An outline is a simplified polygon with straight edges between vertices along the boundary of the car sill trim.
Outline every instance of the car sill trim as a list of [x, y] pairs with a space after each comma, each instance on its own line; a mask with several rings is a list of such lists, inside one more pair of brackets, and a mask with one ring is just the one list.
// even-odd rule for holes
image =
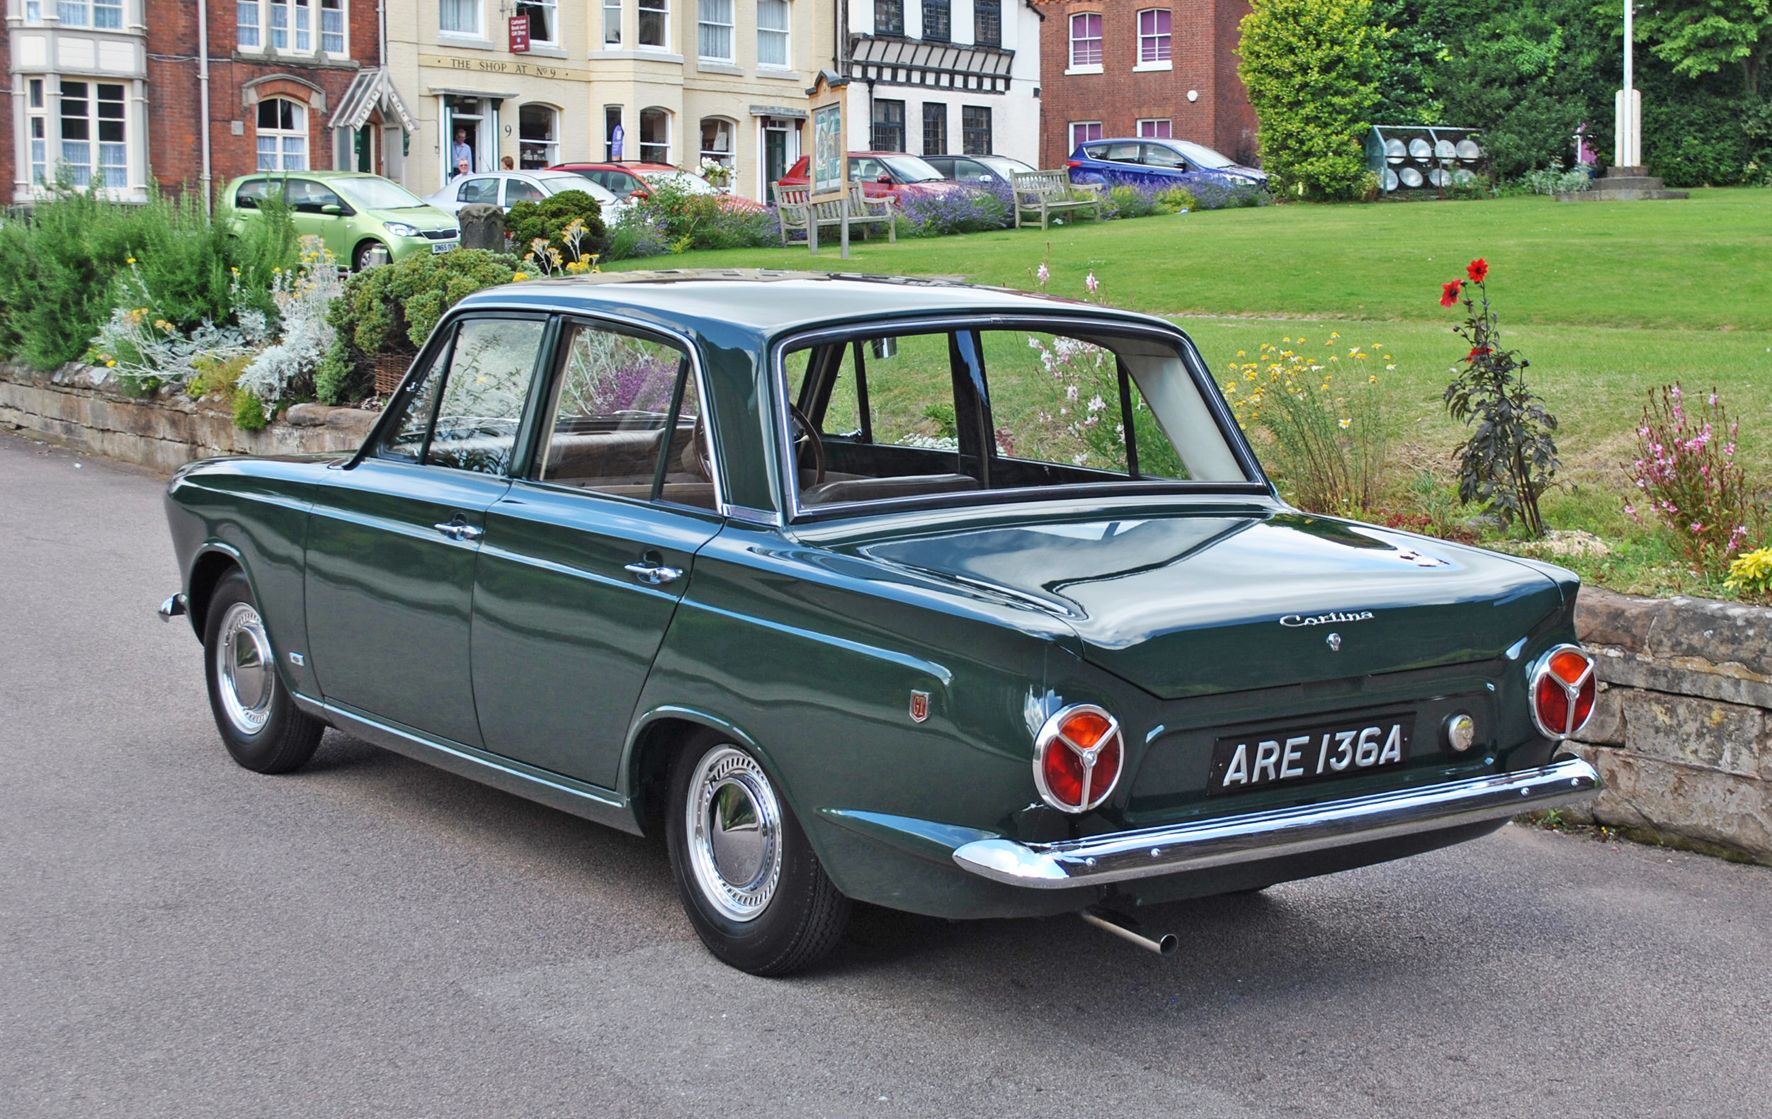
[[1596, 795], [1601, 784], [1596, 770], [1583, 759], [1565, 756], [1545, 766], [1324, 803], [1043, 844], [1025, 844], [1004, 838], [981, 839], [957, 847], [952, 856], [962, 870], [999, 882], [1036, 889], [1055, 889], [1097, 885], [1290, 856], [1406, 835], [1506, 819], [1518, 814], [1584, 800]]
[[296, 693], [295, 703], [306, 713], [343, 732], [390, 751], [605, 826], [635, 834], [642, 832], [627, 800], [618, 793], [533, 767], [462, 744], [439, 742], [398, 727], [372, 719], [332, 703]]

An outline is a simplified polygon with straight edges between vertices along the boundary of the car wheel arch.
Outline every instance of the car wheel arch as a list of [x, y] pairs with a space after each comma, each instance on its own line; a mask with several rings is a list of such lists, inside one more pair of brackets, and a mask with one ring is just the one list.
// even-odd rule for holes
[[698, 732], [712, 731], [752, 754], [765, 769], [791, 807], [795, 805], [768, 750], [742, 728], [721, 716], [693, 708], [661, 705], [636, 719], [627, 739], [620, 771], [622, 783], [620, 788], [643, 835], [650, 837], [663, 835], [671, 771], [676, 756]]
[[240, 569], [256, 597], [258, 591], [239, 554], [225, 545], [213, 544], [203, 549], [192, 562], [187, 587], [187, 617], [201, 642], [205, 629], [208, 605], [217, 586], [230, 570]]
[[379, 238], [374, 236], [370, 236], [360, 239], [352, 248], [349, 263], [351, 271], [360, 271], [358, 261], [367, 251], [379, 246], [388, 256], [388, 263], [392, 263], [392, 248]]

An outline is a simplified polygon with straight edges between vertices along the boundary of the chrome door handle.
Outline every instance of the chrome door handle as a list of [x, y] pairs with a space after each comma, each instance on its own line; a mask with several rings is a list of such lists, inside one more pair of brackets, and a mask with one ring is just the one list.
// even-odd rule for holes
[[675, 581], [682, 576], [683, 570], [662, 563], [649, 561], [640, 561], [625, 565], [624, 569], [639, 582], [651, 586], [661, 586]]
[[460, 541], [476, 541], [484, 537], [484, 530], [480, 528], [461, 521], [449, 521], [434, 524], [433, 528], [447, 538]]

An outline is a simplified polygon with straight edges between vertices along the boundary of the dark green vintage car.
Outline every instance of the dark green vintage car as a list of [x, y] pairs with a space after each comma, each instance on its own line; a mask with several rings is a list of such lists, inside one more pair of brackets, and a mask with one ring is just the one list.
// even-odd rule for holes
[[213, 460], [183, 468], [169, 486], [168, 514], [184, 585], [161, 613], [190, 615], [222, 740], [240, 765], [269, 774], [301, 767], [327, 726], [604, 824], [665, 837], [689, 920], [719, 958], [762, 975], [805, 967], [837, 942], [853, 900], [952, 918], [1078, 913], [1151, 948], [1174, 944], [1137, 933], [1134, 916], [1148, 902], [1236, 891], [1394, 858], [1483, 835], [1517, 813], [1591, 796], [1595, 771], [1556, 749], [1592, 712], [1593, 662], [1572, 643], [1576, 578], [1552, 566], [1291, 509], [1276, 497], [1187, 336], [1164, 320], [1025, 294], [909, 280], [756, 272], [627, 274], [518, 284], [471, 295], [443, 319], [364, 447], [353, 455]]

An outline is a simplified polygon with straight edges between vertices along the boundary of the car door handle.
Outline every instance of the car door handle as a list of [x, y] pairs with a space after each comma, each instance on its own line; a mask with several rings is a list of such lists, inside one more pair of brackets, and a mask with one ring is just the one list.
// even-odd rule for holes
[[643, 560], [625, 565], [624, 569], [639, 582], [651, 586], [660, 586], [674, 582], [682, 576], [683, 570], [655, 561]]
[[476, 541], [484, 537], [484, 530], [480, 528], [461, 521], [449, 521], [434, 524], [433, 528], [449, 539], [461, 541]]

